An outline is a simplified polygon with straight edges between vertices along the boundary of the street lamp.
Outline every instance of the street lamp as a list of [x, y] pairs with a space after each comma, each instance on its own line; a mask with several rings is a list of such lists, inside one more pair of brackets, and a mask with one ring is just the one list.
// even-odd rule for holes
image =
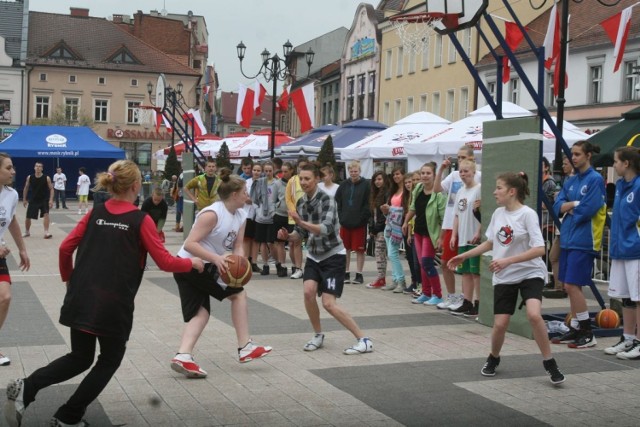
[[[293, 46], [289, 40], [283, 44], [283, 49], [284, 59], [280, 58], [277, 53], [270, 57], [270, 52], [265, 48], [261, 54], [262, 64], [257, 73], [253, 76], [247, 76], [242, 69], [242, 62], [245, 56], [246, 47], [242, 41], [236, 47], [238, 56], [240, 63], [240, 70], [243, 76], [248, 79], [253, 79], [262, 74], [267, 82], [272, 81], [272, 111], [271, 128], [270, 157], [273, 158], [275, 154], [276, 115], [276, 104], [277, 82], [279, 80], [284, 82], [291, 75], [287, 66], [291, 54], [293, 50]], [[310, 72], [310, 67], [313, 61], [315, 53], [310, 47], [305, 54], [305, 60], [308, 66], [307, 77]]]

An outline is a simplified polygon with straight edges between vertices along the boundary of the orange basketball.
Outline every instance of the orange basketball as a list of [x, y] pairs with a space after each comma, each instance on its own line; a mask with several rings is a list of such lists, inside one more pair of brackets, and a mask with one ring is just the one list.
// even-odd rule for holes
[[620, 318], [617, 312], [611, 309], [602, 309], [596, 316], [595, 320], [597, 325], [601, 328], [611, 329], [612, 328], [616, 328], [620, 326]]
[[247, 258], [237, 255], [232, 254], [227, 256], [227, 269], [225, 273], [220, 274], [221, 279], [228, 285], [235, 288], [244, 286], [251, 279], [252, 273], [251, 266]]

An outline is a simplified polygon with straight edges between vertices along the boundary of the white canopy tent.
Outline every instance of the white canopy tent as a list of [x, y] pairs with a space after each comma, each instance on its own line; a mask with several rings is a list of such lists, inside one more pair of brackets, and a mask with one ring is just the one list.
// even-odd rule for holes
[[362, 176], [369, 178], [374, 174], [373, 165], [376, 159], [390, 159], [394, 160], [407, 158], [404, 148], [405, 144], [411, 141], [422, 139], [446, 128], [452, 123], [437, 115], [427, 112], [416, 112], [398, 121], [392, 126], [346, 147], [341, 150], [341, 160], [347, 162], [351, 160], [360, 160]]
[[[465, 118], [453, 123], [447, 128], [421, 139], [415, 139], [405, 144], [404, 150], [409, 161], [409, 170], [417, 169], [426, 162], [431, 161], [441, 162], [446, 157], [456, 155], [458, 150], [463, 146], [472, 146], [475, 152], [476, 160], [480, 161], [483, 137], [483, 122], [497, 120], [491, 108], [487, 105], [471, 113]], [[556, 139], [548, 125], [544, 122], [543, 131], [543, 154], [550, 162], [555, 158], [555, 147]], [[568, 145], [572, 146], [577, 141], [587, 139], [589, 135], [582, 132], [571, 123], [563, 121], [563, 137]], [[503, 102], [503, 117], [508, 118], [534, 116], [533, 113], [515, 104], [508, 102]]]

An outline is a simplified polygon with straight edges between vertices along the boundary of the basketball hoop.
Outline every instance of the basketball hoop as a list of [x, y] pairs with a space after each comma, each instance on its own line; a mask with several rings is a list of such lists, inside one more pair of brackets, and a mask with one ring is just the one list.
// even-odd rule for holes
[[160, 110], [160, 108], [152, 106], [140, 105], [133, 109], [134, 122], [136, 122], [142, 125], [146, 125], [151, 126], [155, 125], [156, 115]]
[[435, 12], [429, 13], [421, 12], [392, 16], [389, 19], [402, 44], [404, 55], [416, 54], [424, 51], [428, 48], [430, 41], [432, 35], [443, 25], [447, 28], [457, 26], [458, 18], [457, 14], [448, 14]]

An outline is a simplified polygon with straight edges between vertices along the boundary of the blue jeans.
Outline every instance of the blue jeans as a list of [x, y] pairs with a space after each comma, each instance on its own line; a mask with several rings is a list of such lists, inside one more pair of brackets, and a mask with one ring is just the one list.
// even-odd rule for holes
[[388, 259], [391, 264], [391, 268], [392, 278], [394, 282], [405, 283], [405, 277], [403, 268], [400, 260], [399, 249], [400, 245], [392, 242], [391, 238], [385, 235], [385, 239], [387, 248], [387, 253]]

